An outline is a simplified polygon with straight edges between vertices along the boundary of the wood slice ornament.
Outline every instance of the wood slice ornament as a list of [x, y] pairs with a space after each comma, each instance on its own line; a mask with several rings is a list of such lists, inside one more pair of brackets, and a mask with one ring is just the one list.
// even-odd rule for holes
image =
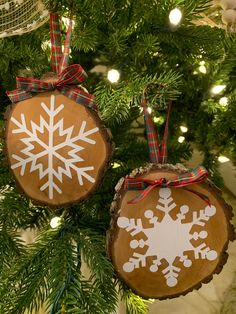
[[147, 91], [146, 87], [141, 103], [143, 108], [151, 165], [133, 171], [131, 175], [120, 180], [116, 187], [116, 194], [111, 207], [111, 225], [108, 235], [108, 251], [117, 274], [134, 292], [145, 298], [167, 299], [183, 295], [194, 289], [198, 289], [203, 282], [207, 282], [211, 280], [213, 273], [219, 273], [227, 258], [226, 248], [227, 250], [229, 240], [234, 240], [234, 231], [230, 221], [232, 214], [232, 210], [224, 201], [219, 190], [207, 179], [208, 174], [205, 168], [200, 166], [191, 171], [180, 165], [173, 166], [167, 163], [167, 149], [168, 127], [171, 108], [170, 102], [162, 143], [160, 147], [155, 131], [154, 125], [148, 110]]
[[[128, 190], [123, 187], [125, 179], [121, 179], [116, 188], [116, 194], [111, 207], [112, 220], [108, 236], [108, 248], [111, 259], [118, 276], [136, 293], [145, 298], [167, 299], [183, 295], [194, 289], [200, 288], [201, 284], [210, 281], [214, 273], [219, 273], [227, 259], [226, 251], [229, 240], [234, 240], [234, 232], [230, 220], [232, 216], [232, 210], [224, 201], [219, 190], [208, 180], [197, 184], [192, 184], [190, 188], [164, 187], [154, 187], [146, 197], [134, 204], [128, 204], [129, 201], [139, 196], [141, 190]], [[164, 177], [167, 182], [178, 175], [186, 173], [187, 169], [180, 165], [173, 166], [169, 164], [159, 165], [150, 164], [149, 166], [134, 171], [130, 177], [152, 180], [159, 180]], [[206, 200], [200, 196], [208, 197], [210, 205]]]
[[39, 94], [31, 98], [19, 102], [11, 107], [10, 111], [8, 111], [8, 119], [6, 129], [6, 146], [8, 159], [15, 178], [18, 184], [28, 197], [40, 203], [55, 207], [60, 207], [68, 204], [77, 202], [87, 197], [90, 193], [94, 191], [100, 182], [108, 163], [112, 150], [111, 141], [107, 131], [96, 112], [77, 103], [55, 90]]
[[17, 183], [25, 193], [29, 197], [38, 203], [45, 204], [51, 207], [60, 207], [80, 201], [88, 197], [98, 186], [107, 167], [112, 151], [111, 139], [96, 110], [96, 106], [93, 95], [89, 94], [81, 85], [88, 75], [78, 63], [68, 66], [72, 28], [72, 19], [70, 19], [64, 45], [64, 50], [62, 54], [61, 35], [59, 17], [56, 13], [50, 13], [50, 30], [53, 73], [38, 79], [17, 77], [17, 89], [6, 93], [14, 104], [7, 110], [6, 143], [7, 157]]

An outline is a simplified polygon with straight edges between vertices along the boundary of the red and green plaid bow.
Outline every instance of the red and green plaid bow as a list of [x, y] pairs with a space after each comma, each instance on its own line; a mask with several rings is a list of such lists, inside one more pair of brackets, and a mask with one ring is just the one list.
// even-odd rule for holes
[[[141, 190], [143, 191], [127, 203], [130, 204], [135, 204], [144, 199], [154, 188], [159, 187], [172, 187], [179, 188], [188, 186], [193, 184], [197, 184], [205, 181], [208, 177], [208, 173], [204, 167], [201, 166], [196, 168], [189, 172], [175, 176], [171, 179], [168, 180], [164, 178], [159, 178], [161, 179], [154, 180], [139, 178], [134, 178], [126, 177], [124, 183], [124, 189], [129, 190]], [[195, 194], [205, 201], [210, 204], [209, 198], [201, 193], [185, 188], [187, 190]]]
[[69, 98], [77, 102], [78, 103], [93, 109], [96, 109], [96, 104], [94, 101], [94, 96], [80, 89], [77, 85], [82, 83], [86, 79], [87, 75], [83, 68], [79, 64], [75, 64], [65, 68], [59, 75], [58, 81], [54, 82], [47, 82], [40, 80], [32, 78], [18, 77], [16, 79], [17, 85], [17, 89], [12, 91], [7, 91], [7, 94], [13, 103], [17, 102], [33, 97], [37, 93], [43, 92], [56, 89]]
[[50, 15], [50, 32], [51, 42], [52, 64], [53, 71], [57, 73], [59, 78], [57, 82], [47, 82], [32, 78], [16, 77], [17, 89], [12, 91], [7, 91], [7, 95], [11, 100], [14, 103], [33, 97], [37, 93], [53, 90], [57, 89], [64, 95], [80, 104], [93, 109], [97, 110], [96, 104], [94, 100], [94, 96], [86, 92], [77, 86], [80, 84], [87, 78], [87, 74], [79, 64], [68, 66], [70, 44], [72, 29], [72, 20], [70, 19], [69, 25], [64, 44], [64, 51], [62, 54], [61, 38], [61, 34], [59, 22], [59, 15], [52, 13]]

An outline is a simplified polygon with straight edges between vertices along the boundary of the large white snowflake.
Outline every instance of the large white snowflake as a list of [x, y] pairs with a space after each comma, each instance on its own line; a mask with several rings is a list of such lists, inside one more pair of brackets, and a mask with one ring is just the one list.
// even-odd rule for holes
[[[18, 127], [11, 132], [14, 134], [24, 133], [26, 137], [19, 139], [24, 143], [26, 147], [20, 151], [21, 155], [12, 154], [12, 158], [18, 161], [11, 166], [12, 169], [20, 168], [20, 175], [23, 176], [26, 170], [26, 166], [30, 164], [30, 172], [38, 171], [40, 180], [46, 177], [46, 181], [40, 188], [41, 191], [47, 190], [49, 199], [53, 199], [54, 191], [55, 191], [61, 194], [62, 190], [55, 179], [62, 183], [63, 181], [63, 175], [72, 178], [72, 170], [76, 173], [79, 184], [83, 186], [83, 177], [94, 184], [95, 179], [86, 172], [93, 170], [94, 166], [79, 167], [78, 163], [85, 160], [78, 155], [78, 153], [85, 148], [79, 145], [78, 141], [85, 142], [94, 145], [96, 141], [88, 137], [99, 130], [97, 127], [86, 131], [86, 121], [82, 121], [78, 134], [76, 136], [72, 136], [72, 134], [74, 127], [73, 125], [65, 129], [64, 128], [64, 119], [62, 118], [56, 122], [55, 117], [63, 110], [64, 105], [55, 106], [55, 96], [51, 94], [49, 106], [43, 102], [41, 102], [41, 106], [48, 117], [47, 122], [40, 114], [40, 122], [38, 126], [34, 121], [30, 121], [31, 129], [27, 128], [25, 115], [22, 113], [19, 121], [13, 117], [11, 117], [11, 121]], [[57, 143], [54, 143], [54, 136], [57, 132], [61, 138], [61, 142]], [[46, 141], [41, 140], [37, 135], [37, 131], [42, 134], [46, 133]], [[59, 151], [64, 148], [68, 149], [67, 158]], [[36, 153], [34, 151], [35, 145], [41, 147], [40, 152]], [[46, 156], [47, 163], [43, 165], [43, 163], [39, 159]], [[58, 159], [63, 166], [55, 166], [55, 160]]]
[[178, 282], [177, 278], [181, 269], [173, 265], [177, 259], [183, 263], [184, 267], [191, 267], [193, 261], [187, 256], [187, 251], [193, 251], [195, 259], [202, 259], [215, 260], [217, 257], [217, 252], [209, 248], [204, 242], [197, 246], [194, 246], [194, 240], [203, 239], [207, 238], [208, 234], [205, 230], [191, 233], [191, 229], [195, 225], [203, 227], [210, 217], [215, 215], [217, 209], [213, 206], [207, 206], [203, 209], [199, 211], [193, 211], [192, 216], [192, 221], [184, 224], [185, 215], [189, 210], [188, 205], [182, 205], [179, 212], [174, 220], [169, 214], [176, 206], [171, 195], [171, 189], [167, 188], [162, 188], [158, 191], [160, 197], [158, 201], [157, 210], [164, 212], [164, 216], [162, 220], [158, 222], [158, 217], [154, 216], [153, 210], [146, 210], [144, 215], [154, 227], [144, 229], [141, 218], [136, 219], [124, 217], [119, 217], [117, 223], [119, 227], [125, 229], [133, 236], [143, 232], [147, 239], [135, 240], [131, 240], [130, 245], [132, 249], [147, 247], [146, 253], [142, 254], [134, 252], [132, 257], [123, 265], [124, 272], [132, 272], [135, 268], [146, 267], [147, 258], [152, 256], [152, 265], [148, 268], [152, 272], [158, 272], [158, 267], [162, 264], [161, 260], [164, 259], [168, 265], [162, 272], [166, 280], [166, 284], [170, 287], [174, 287]]

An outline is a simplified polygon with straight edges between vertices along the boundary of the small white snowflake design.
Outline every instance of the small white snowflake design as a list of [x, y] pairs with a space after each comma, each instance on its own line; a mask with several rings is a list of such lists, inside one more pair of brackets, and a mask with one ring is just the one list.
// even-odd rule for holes
[[117, 221], [118, 226], [128, 232], [133, 236], [143, 232], [146, 236], [148, 240], [131, 240], [130, 245], [132, 249], [147, 247], [146, 253], [142, 254], [134, 252], [132, 257], [123, 265], [124, 272], [131, 272], [140, 267], [146, 267], [146, 261], [147, 257], [153, 257], [152, 264], [148, 269], [152, 272], [158, 272], [158, 267], [162, 264], [161, 260], [164, 259], [168, 265], [162, 272], [166, 280], [167, 286], [172, 287], [176, 286], [178, 282], [177, 279], [181, 269], [173, 265], [177, 257], [183, 263], [184, 267], [191, 267], [193, 262], [185, 252], [193, 250], [195, 259], [200, 259], [215, 260], [217, 257], [217, 252], [209, 248], [204, 241], [198, 246], [193, 245], [194, 240], [203, 239], [207, 238], [208, 234], [205, 230], [191, 233], [191, 229], [195, 225], [203, 227], [210, 218], [215, 215], [216, 211], [215, 206], [207, 206], [198, 212], [194, 211], [192, 215], [192, 221], [188, 223], [184, 223], [185, 215], [189, 211], [189, 207], [185, 205], [180, 206], [180, 211], [174, 220], [169, 214], [176, 206], [171, 195], [171, 189], [162, 187], [159, 191], [159, 199], [156, 208], [165, 214], [162, 220], [158, 222], [158, 217], [154, 216], [153, 210], [146, 210], [144, 215], [154, 227], [144, 229], [141, 218], [136, 219], [124, 217], [119, 217]]
[[[48, 117], [48, 122], [41, 116], [39, 125], [30, 120], [31, 130], [27, 127], [25, 115], [22, 113], [19, 121], [13, 117], [11, 117], [11, 121], [18, 127], [11, 132], [14, 134], [24, 133], [26, 137], [19, 139], [27, 146], [19, 152], [24, 155], [24, 157], [14, 154], [12, 156], [17, 162], [11, 165], [12, 169], [20, 168], [20, 175], [23, 177], [26, 171], [26, 166], [30, 164], [30, 172], [38, 171], [39, 177], [40, 180], [46, 177], [46, 182], [39, 187], [41, 191], [47, 190], [49, 199], [53, 199], [55, 191], [61, 194], [62, 190], [58, 183], [54, 182], [56, 178], [61, 184], [63, 181], [63, 175], [72, 178], [72, 170], [76, 173], [79, 184], [83, 185], [83, 179], [86, 179], [93, 184], [96, 180], [86, 172], [94, 170], [94, 166], [79, 167], [78, 163], [85, 160], [78, 155], [78, 153], [85, 148], [79, 145], [77, 141], [85, 142], [93, 145], [97, 142], [89, 137], [89, 136], [99, 131], [98, 127], [86, 131], [86, 121], [82, 121], [78, 134], [76, 136], [72, 136], [72, 134], [74, 127], [73, 125], [65, 129], [64, 128], [64, 120], [62, 117], [57, 123], [55, 120], [56, 116], [63, 111], [64, 105], [55, 106], [55, 96], [51, 94], [49, 106], [43, 102], [41, 102], [41, 106]], [[37, 132], [42, 134], [46, 131], [48, 133], [47, 141], [43, 141], [37, 136]], [[60, 154], [59, 150], [65, 148], [69, 149], [68, 156], [70, 158], [66, 158]], [[58, 144], [54, 143], [54, 137], [56, 131], [62, 139], [62, 142]], [[47, 164], [43, 165], [39, 160], [43, 156], [47, 156]], [[35, 145], [41, 146], [41, 150], [38, 154], [33, 152]], [[63, 166], [56, 167], [54, 164], [55, 159], [59, 159]]]

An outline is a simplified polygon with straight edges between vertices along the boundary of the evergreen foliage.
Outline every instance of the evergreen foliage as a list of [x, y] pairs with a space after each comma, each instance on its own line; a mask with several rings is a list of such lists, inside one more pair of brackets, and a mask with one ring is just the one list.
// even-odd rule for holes
[[[235, 165], [236, 161], [236, 85], [235, 81], [236, 41], [235, 35], [227, 35], [224, 30], [207, 26], [197, 26], [193, 23], [210, 6], [206, 0], [76, 0], [73, 5], [73, 19], [75, 23], [72, 41], [70, 63], [80, 63], [89, 75], [85, 84], [89, 91], [95, 94], [101, 114], [106, 124], [111, 130], [115, 147], [111, 166], [98, 190], [86, 201], [68, 208], [54, 211], [42, 206], [36, 206], [18, 192], [4, 159], [4, 138], [1, 144], [0, 177], [0, 272], [0, 313], [14, 314], [31, 313], [45, 302], [50, 314], [78, 313], [95, 314], [115, 313], [118, 291], [126, 302], [127, 314], [146, 314], [147, 302], [136, 296], [123, 284], [118, 282], [106, 253], [105, 239], [110, 219], [109, 209], [114, 195], [114, 188], [119, 179], [138, 167], [148, 162], [148, 153], [140, 106], [142, 91], [148, 83], [150, 87], [149, 98], [158, 135], [163, 133], [168, 100], [173, 100], [169, 134], [169, 159], [170, 163], [185, 162], [191, 157], [193, 148], [199, 149], [203, 156], [203, 162], [216, 184], [223, 186], [222, 179], [219, 174], [217, 157], [221, 154], [228, 154]], [[45, 72], [50, 71], [49, 25], [44, 25], [35, 31], [21, 36], [0, 39], [0, 83], [1, 115], [0, 126], [4, 126], [4, 113], [10, 102], [5, 94], [6, 90], [15, 89], [15, 76], [32, 76], [39, 79]], [[72, 0], [45, 0], [45, 5], [68, 17], [71, 13]], [[20, 231], [29, 228], [36, 228], [39, 235], [35, 243], [25, 248], [19, 236]], [[93, 70], [99, 66], [118, 69], [121, 73], [120, 83], [111, 84], [104, 73]], [[180, 7], [184, 13], [182, 23], [175, 29], [168, 24], [168, 16], [171, 8]], [[52, 229], [49, 224], [50, 220], [54, 215], [63, 216], [63, 224], [58, 228]], [[213, 95], [210, 90], [214, 84], [223, 84], [227, 87], [220, 95]], [[181, 125], [187, 125], [186, 142], [178, 143]], [[207, 74], [200, 73], [198, 69], [201, 61], [205, 62]], [[219, 105], [219, 99], [224, 96], [228, 96], [228, 106]], [[90, 272], [86, 277], [81, 269], [81, 264], [88, 266]], [[141, 134], [136, 132], [135, 125], [141, 130]], [[65, 24], [61, 27], [65, 36]]]

